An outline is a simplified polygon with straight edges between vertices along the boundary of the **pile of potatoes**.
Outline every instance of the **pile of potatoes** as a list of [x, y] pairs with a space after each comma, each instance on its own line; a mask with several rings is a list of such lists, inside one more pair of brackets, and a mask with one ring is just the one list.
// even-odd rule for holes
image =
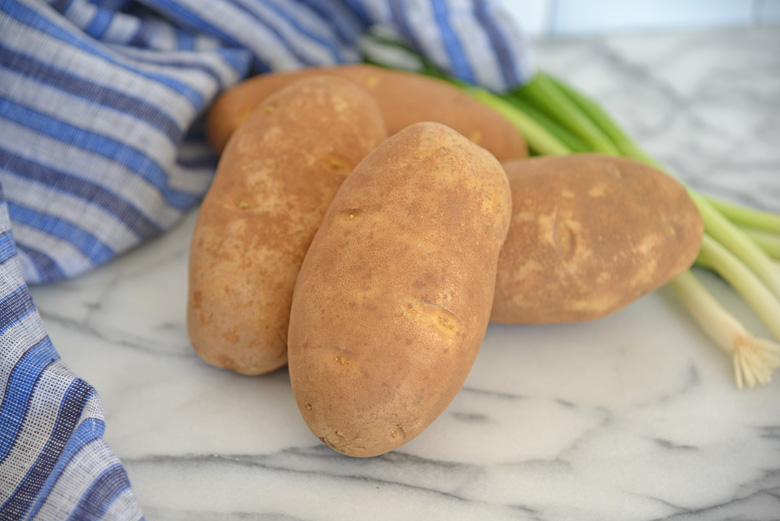
[[490, 321], [517, 325], [592, 320], [612, 313], [670, 281], [695, 261], [703, 230], [699, 213], [681, 185], [663, 173], [634, 161], [595, 155], [529, 159], [523, 137], [502, 117], [446, 83], [430, 78], [361, 65], [259, 76], [226, 91], [214, 104], [207, 123], [210, 141], [222, 154], [217, 173], [200, 211], [191, 244], [187, 322], [193, 348], [209, 364], [249, 375], [265, 374], [287, 364], [296, 401], [308, 428], [325, 444], [346, 455], [364, 457], [387, 453], [420, 434], [447, 406], [466, 380]]

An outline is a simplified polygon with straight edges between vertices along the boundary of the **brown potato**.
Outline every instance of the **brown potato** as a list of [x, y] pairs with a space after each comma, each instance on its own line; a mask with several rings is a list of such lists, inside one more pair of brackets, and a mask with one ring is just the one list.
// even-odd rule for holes
[[515, 324], [570, 322], [600, 318], [615, 312], [641, 296], [664, 285], [690, 266], [696, 258], [703, 233], [702, 218], [682, 185], [668, 175], [636, 161], [593, 154], [579, 154], [565, 157], [545, 157], [503, 163], [512, 188], [513, 206], [512, 224], [500, 256], [491, 321]]
[[435, 121], [449, 126], [485, 148], [501, 161], [528, 156], [528, 150], [521, 134], [501, 115], [471, 98], [453, 86], [443, 81], [417, 74], [390, 70], [368, 65], [345, 65], [328, 68], [314, 68], [293, 72], [266, 74], [249, 79], [224, 92], [215, 102], [208, 116], [207, 129], [209, 140], [217, 151], [221, 151], [230, 136], [256, 105], [276, 90], [301, 77], [323, 74], [333, 75], [352, 81], [365, 88], [376, 100], [382, 112], [391, 135], [414, 123], [425, 121]]
[[355, 165], [386, 137], [385, 125], [374, 101], [363, 89], [344, 79], [323, 76], [299, 81], [269, 97], [234, 135], [221, 158], [215, 179], [201, 207], [191, 243], [187, 318], [189, 335], [196, 352], [208, 363], [244, 374], [259, 374], [271, 371], [286, 363], [286, 341], [292, 295], [298, 272], [308, 247], [336, 191]]
[[475, 359], [489, 319], [499, 249], [505, 237], [511, 215], [509, 185], [499, 163], [491, 155], [448, 127], [430, 122], [413, 125], [385, 141], [360, 164], [338, 192], [306, 256], [295, 289], [289, 329], [289, 368], [293, 391], [304, 420], [316, 436], [333, 449], [351, 456], [364, 457], [387, 453], [415, 437], [443, 411], [461, 387]]

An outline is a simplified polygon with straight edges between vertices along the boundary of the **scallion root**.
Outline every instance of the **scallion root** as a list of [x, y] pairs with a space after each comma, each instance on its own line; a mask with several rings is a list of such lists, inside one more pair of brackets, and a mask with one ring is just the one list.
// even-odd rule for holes
[[735, 338], [733, 357], [736, 381], [739, 389], [743, 388], [743, 379], [751, 389], [758, 383], [766, 385], [771, 382], [772, 370], [780, 366], [780, 345], [766, 339], [756, 338], [746, 333], [746, 335]]
[[716, 344], [732, 356], [737, 388], [742, 389], [745, 383], [752, 388], [757, 384], [768, 384], [771, 380], [772, 371], [780, 366], [780, 345], [772, 341], [754, 337], [712, 296], [690, 270], [677, 277], [670, 285], [691, 314], [701, 327]]

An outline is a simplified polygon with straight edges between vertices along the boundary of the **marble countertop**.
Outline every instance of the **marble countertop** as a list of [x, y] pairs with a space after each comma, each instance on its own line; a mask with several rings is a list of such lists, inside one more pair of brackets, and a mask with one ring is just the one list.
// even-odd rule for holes
[[[106, 412], [107, 440], [125, 465], [141, 507], [149, 520], [506, 520], [767, 520], [780, 518], [780, 379], [765, 387], [740, 392], [735, 387], [730, 359], [705, 337], [666, 288], [647, 296], [611, 317], [591, 323], [548, 326], [490, 326], [476, 362], [462, 390], [448, 408], [424, 433], [392, 454], [370, 459], [350, 459], [329, 449], [311, 434], [298, 413], [285, 369], [263, 377], [247, 378], [205, 365], [191, 350], [185, 328], [187, 253], [195, 215], [194, 211], [175, 230], [85, 277], [32, 291], [51, 337], [65, 362], [99, 391]], [[770, 28], [533, 42], [538, 64], [599, 99], [649, 152], [700, 191], [780, 211], [780, 30]], [[714, 277], [703, 274], [703, 281], [752, 332], [768, 338], [768, 332], [734, 293]]]

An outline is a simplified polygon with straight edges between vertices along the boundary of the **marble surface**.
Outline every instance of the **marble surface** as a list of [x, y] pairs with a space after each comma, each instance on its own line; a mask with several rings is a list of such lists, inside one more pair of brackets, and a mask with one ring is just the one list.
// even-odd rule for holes
[[[666, 288], [643, 298], [611, 317], [591, 323], [532, 327], [490, 326], [474, 368], [453, 403], [423, 434], [394, 453], [371, 459], [352, 459], [333, 452], [311, 434], [297, 412], [285, 369], [263, 377], [243, 377], [207, 366], [194, 355], [184, 329], [187, 253], [195, 213], [166, 235], [81, 279], [32, 290], [52, 339], [68, 366], [98, 389], [106, 411], [106, 439], [124, 463], [148, 520], [547, 520], [780, 520], [780, 377], [769, 386], [739, 392], [735, 387], [729, 357], [712, 345]], [[650, 152], [701, 191], [780, 211], [780, 32], [776, 28], [533, 42], [539, 64], [599, 99]], [[716, 278], [703, 275], [704, 283], [757, 335], [769, 334], [739, 299]]]

